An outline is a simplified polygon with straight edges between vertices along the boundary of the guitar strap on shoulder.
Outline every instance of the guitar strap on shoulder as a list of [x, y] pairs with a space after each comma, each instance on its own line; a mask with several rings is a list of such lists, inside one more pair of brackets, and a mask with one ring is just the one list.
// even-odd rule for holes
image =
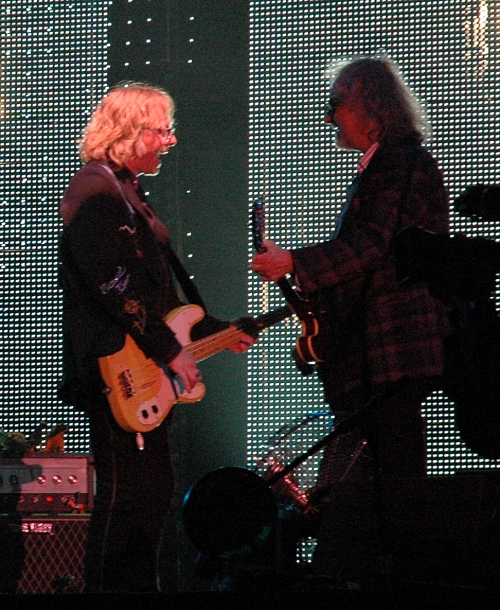
[[198, 304], [206, 313], [207, 309], [196, 286], [189, 276], [184, 267], [169, 243], [166, 247], [167, 249], [169, 261], [173, 271], [185, 295], [192, 304]]
[[[166, 251], [169, 263], [186, 297], [190, 303], [199, 305], [206, 313], [207, 309], [199, 293], [197, 288], [174, 251], [170, 245], [170, 241], [162, 244]], [[148, 222], [151, 220], [145, 215], [144, 210], [135, 205], [127, 196], [120, 182], [107, 163], [100, 163], [116, 186], [129, 209], [134, 209], [145, 217]]]

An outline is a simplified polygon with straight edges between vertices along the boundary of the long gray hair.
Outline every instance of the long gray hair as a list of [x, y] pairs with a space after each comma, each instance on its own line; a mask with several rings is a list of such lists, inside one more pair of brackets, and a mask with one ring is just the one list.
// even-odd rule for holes
[[386, 57], [372, 56], [349, 59], [333, 60], [326, 69], [325, 75], [330, 81], [330, 85], [334, 95], [339, 97], [340, 101], [360, 111], [367, 118], [374, 119], [380, 127], [378, 140], [382, 143], [389, 143], [402, 139], [412, 139], [420, 143], [426, 140], [430, 135], [430, 128], [423, 108], [404, 81], [396, 64]]

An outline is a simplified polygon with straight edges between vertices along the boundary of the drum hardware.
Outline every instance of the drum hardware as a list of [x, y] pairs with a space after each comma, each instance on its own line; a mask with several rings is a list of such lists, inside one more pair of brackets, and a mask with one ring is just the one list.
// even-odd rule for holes
[[[277, 461], [271, 461], [267, 472], [262, 475], [248, 468], [238, 467], [223, 467], [210, 472], [195, 482], [185, 495], [182, 508], [182, 517], [185, 533], [202, 557], [210, 558], [215, 565], [219, 561], [236, 561], [262, 548], [272, 540], [279, 543], [281, 536], [279, 515], [286, 516], [291, 507], [302, 513], [307, 512], [308, 496], [301, 488], [292, 471], [335, 439], [352, 431], [366, 409], [372, 408], [375, 399], [357, 414], [351, 415], [338, 424], [333, 430], [286, 465]], [[357, 459], [362, 452], [358, 449], [353, 453], [349, 462], [352, 467], [352, 456]], [[282, 556], [281, 550], [276, 548], [276, 556]], [[266, 462], [261, 460], [259, 464], [261, 469]], [[278, 562], [283, 566], [287, 562]]]
[[257, 459], [254, 471], [260, 474], [265, 481], [271, 481], [271, 486], [276, 502], [280, 505], [287, 507], [292, 507], [300, 513], [305, 512], [309, 499], [309, 490], [315, 486], [315, 472], [311, 468], [301, 473], [297, 467], [294, 471], [281, 475], [285, 464], [292, 455], [303, 452], [304, 446], [309, 445], [313, 437], [324, 436], [325, 430], [331, 431], [333, 427], [332, 414], [330, 410], [326, 411], [313, 412], [304, 419], [300, 419], [282, 427], [268, 439], [264, 456]]

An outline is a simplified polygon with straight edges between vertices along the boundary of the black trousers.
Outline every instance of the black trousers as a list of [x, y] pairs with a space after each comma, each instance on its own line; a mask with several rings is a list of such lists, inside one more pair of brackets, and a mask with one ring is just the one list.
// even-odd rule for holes
[[[435, 381], [426, 379], [380, 388], [380, 399], [372, 402], [357, 421], [354, 433], [367, 440], [367, 447], [345, 479], [340, 483], [332, 482], [328, 501], [323, 507], [318, 535], [318, 543], [313, 562], [314, 571], [335, 578], [342, 582], [368, 580], [388, 571], [406, 569], [423, 554], [437, 528], [435, 510], [439, 504], [432, 498], [432, 487], [426, 475], [426, 446], [424, 422], [421, 416], [421, 404], [434, 388]], [[360, 404], [352, 409], [359, 412]], [[323, 460], [328, 459], [327, 448]]]
[[139, 592], [158, 591], [158, 559], [165, 519], [173, 494], [173, 477], [169, 452], [169, 424], [166, 420], [158, 427], [144, 435], [144, 450], [138, 450], [135, 433], [126, 432], [117, 425], [103, 396], [101, 404], [97, 404], [88, 412], [90, 423], [91, 445], [95, 463], [96, 483], [95, 501], [90, 520], [86, 544], [85, 569], [86, 592]]

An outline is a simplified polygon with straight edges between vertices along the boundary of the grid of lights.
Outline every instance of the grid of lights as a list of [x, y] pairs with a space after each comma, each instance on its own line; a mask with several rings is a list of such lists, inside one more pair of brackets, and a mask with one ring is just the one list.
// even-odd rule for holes
[[[322, 111], [328, 100], [328, 83], [322, 74], [330, 58], [383, 52], [397, 62], [410, 85], [425, 105], [434, 131], [428, 147], [437, 158], [453, 201], [468, 185], [497, 182], [498, 93], [500, 5], [496, 2], [480, 0], [474, 2], [458, 0], [422, 1], [408, 3], [376, 0], [324, 1], [258, 0], [250, 2], [250, 200], [265, 195], [268, 237], [289, 248], [328, 239], [355, 170], [359, 154], [336, 150]], [[325, 409], [321, 387], [316, 378], [299, 374], [290, 355], [302, 327], [293, 319], [268, 331], [249, 355], [247, 458], [249, 466], [271, 449], [287, 463], [328, 431], [328, 418], [302, 437], [293, 454], [287, 441], [280, 450], [275, 437], [275, 431]], [[498, 463], [482, 459], [463, 445], [455, 429], [453, 404], [440, 392], [434, 393], [422, 407], [428, 430], [428, 472], [432, 475], [448, 475], [460, 470], [497, 468]], [[284, 300], [277, 286], [260, 283], [253, 273], [249, 275], [249, 309], [255, 314], [281, 306]], [[495, 239], [499, 238], [499, 223], [473, 222], [452, 213], [452, 231]], [[317, 458], [308, 464], [312, 473], [317, 469]], [[249, 257], [253, 256], [253, 243], [249, 243]]]
[[1, 372], [0, 397], [1, 415], [0, 430], [7, 432], [16, 431], [29, 435], [41, 421], [46, 421], [48, 431], [61, 421], [67, 424], [66, 450], [84, 452], [89, 450], [88, 433], [83, 418], [57, 401], [56, 392], [61, 373], [61, 297], [57, 282], [57, 244], [61, 227], [58, 211], [58, 204], [70, 177], [80, 166], [76, 139], [87, 120], [90, 110], [107, 88], [107, 62], [108, 0], [81, 2], [59, 0], [50, 2], [6, 0], [1, 3], [2, 33], [0, 52], [2, 68], [0, 86], [2, 112], [0, 138], [0, 290], [1, 308], [0, 361]]

